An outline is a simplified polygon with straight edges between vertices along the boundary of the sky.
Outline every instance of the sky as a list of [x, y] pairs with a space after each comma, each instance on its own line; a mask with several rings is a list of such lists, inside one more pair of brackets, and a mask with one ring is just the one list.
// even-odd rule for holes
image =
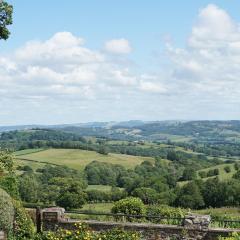
[[57, 124], [99, 121], [154, 120], [240, 120], [240, 0], [219, 0], [215, 1], [199, 0], [170, 0], [166, 1], [152, 0], [121, 0], [116, 1], [104, 0], [70, 0], [66, 1], [48, 0], [35, 1], [25, 0], [7, 0], [14, 6], [13, 24], [10, 28], [12, 34], [8, 40], [0, 42], [0, 125], [45, 124]]

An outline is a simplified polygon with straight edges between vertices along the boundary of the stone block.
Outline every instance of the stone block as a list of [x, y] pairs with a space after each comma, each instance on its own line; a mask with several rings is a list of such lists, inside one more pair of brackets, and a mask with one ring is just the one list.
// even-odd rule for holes
[[7, 239], [5, 233], [2, 231], [0, 231], [0, 240], [6, 240]]
[[65, 209], [63, 208], [45, 208], [47, 209], [43, 209], [41, 213], [42, 215], [42, 219], [43, 221], [52, 222], [58, 222], [64, 219], [64, 217]]

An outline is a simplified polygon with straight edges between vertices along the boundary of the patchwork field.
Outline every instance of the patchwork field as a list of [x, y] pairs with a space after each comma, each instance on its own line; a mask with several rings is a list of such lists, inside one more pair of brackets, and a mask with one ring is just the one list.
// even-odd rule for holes
[[137, 165], [141, 164], [142, 162], [147, 160], [150, 161], [154, 161], [154, 159], [150, 157], [145, 157], [133, 156], [121, 154], [113, 154], [111, 153], [107, 155], [103, 155], [93, 151], [88, 151], [76, 149], [46, 149], [48, 150], [34, 151], [36, 152], [26, 151], [25, 155], [24, 152], [15, 152], [15, 158], [21, 166], [25, 161], [25, 165], [33, 166], [34, 169], [37, 165], [46, 163], [53, 164], [64, 165], [74, 169], [81, 170], [87, 165], [91, 162], [95, 160], [100, 162], [104, 162], [121, 165], [129, 169], [133, 168]]
[[[219, 175], [217, 175], [217, 176], [221, 181], [231, 179], [236, 172], [236, 168], [235, 170], [234, 165], [233, 163], [231, 164], [223, 164], [217, 165], [213, 167], [201, 169], [202, 170], [197, 171], [197, 173], [199, 172], [206, 172], [206, 173], [210, 170], [218, 169], [219, 171]], [[182, 186], [189, 182], [190, 181], [182, 181], [177, 183], [179, 184], [177, 185]], [[227, 173], [224, 169], [224, 168], [228, 166], [230, 167], [230, 172]], [[217, 177], [215, 176], [210, 177], [202, 178], [203, 181], [206, 181], [207, 179]], [[201, 179], [199, 175], [197, 174], [197, 179]], [[240, 162], [238, 161], [237, 161], [235, 162]]]
[[[236, 169], [234, 168], [234, 164], [220, 164], [222, 165], [218, 165], [210, 168], [206, 168], [199, 171], [197, 172], [209, 172], [207, 171], [217, 169], [219, 170], [219, 174], [218, 176], [220, 180], [224, 180], [231, 179], [234, 174], [236, 173]], [[226, 166], [230, 167], [231, 171], [228, 173], [223, 169], [226, 167], [228, 167]], [[207, 178], [206, 178], [204, 179], [209, 179]], [[211, 176], [210, 178], [212, 178]]]

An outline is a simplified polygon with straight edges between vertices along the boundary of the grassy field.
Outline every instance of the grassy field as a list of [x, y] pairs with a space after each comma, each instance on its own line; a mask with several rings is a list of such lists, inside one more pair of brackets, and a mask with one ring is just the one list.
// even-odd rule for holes
[[[224, 208], [213, 208], [198, 210], [192, 210], [192, 212], [200, 214], [208, 214], [213, 216], [218, 215], [220, 215], [228, 217], [239, 217], [240, 219], [240, 208], [236, 208], [226, 207]], [[90, 211], [102, 212], [106, 213], [110, 213], [113, 206], [113, 203], [94, 203], [92, 204], [85, 204], [81, 210]]]
[[[208, 172], [209, 170], [218, 169], [219, 169], [219, 175], [217, 175], [219, 179], [219, 180], [224, 181], [222, 180], [227, 180], [231, 179], [236, 172], [236, 169], [234, 168], [234, 164], [221, 164], [213, 167], [201, 169], [202, 170], [197, 171], [197, 173], [200, 172]], [[182, 181], [177, 183], [179, 184], [177, 185], [182, 186], [189, 182], [190, 181]], [[232, 171], [228, 173], [223, 169], [227, 166], [229, 166], [231, 170]], [[207, 177], [202, 179], [203, 181], [206, 181], [207, 179], [216, 177], [217, 176], [213, 176], [211, 177]], [[201, 179], [200, 177], [201, 176], [197, 175], [197, 179]]]
[[79, 210], [92, 211], [99, 212], [110, 213], [111, 211], [112, 206], [113, 208], [113, 203], [95, 203], [91, 204], [86, 204]]
[[26, 149], [15, 152], [14, 155], [17, 156], [25, 155], [38, 152], [46, 150], [42, 148], [38, 148], [36, 149]]
[[213, 216], [216, 215], [218, 215], [230, 217], [239, 217], [240, 219], [240, 208], [232, 208], [224, 207], [226, 208], [222, 207], [224, 208], [212, 208], [199, 210], [195, 211], [196, 213], [203, 214], [209, 214]]
[[[17, 159], [15, 159], [15, 163], [16, 163], [15, 165], [19, 166], [23, 166], [27, 165], [33, 169], [35, 171], [37, 169], [41, 168], [45, 165], [47, 164], [38, 163], [29, 161], [28, 161]], [[17, 173], [22, 173], [22, 171], [17, 171]]]
[[34, 162], [29, 162], [25, 160], [32, 160], [39, 161], [43, 163], [55, 164], [64, 165], [74, 169], [80, 170], [84, 169], [86, 165], [95, 160], [101, 162], [105, 162], [114, 164], [118, 164], [130, 169], [134, 168], [135, 166], [140, 164], [146, 160], [150, 161], [154, 161], [154, 159], [149, 157], [145, 157], [133, 156], [121, 154], [112, 154], [104, 155], [97, 153], [93, 151], [88, 151], [76, 149], [49, 149], [41, 151], [23, 154], [19, 155], [17, 151], [15, 155], [18, 162], [25, 162], [25, 165], [29, 165], [35, 167], [36, 163]]
[[[231, 179], [234, 174], [235, 172], [236, 174], [236, 171], [234, 167], [234, 164], [223, 164], [219, 165], [212, 167], [204, 169], [203, 169], [197, 172], [203, 172], [201, 171], [208, 172], [209, 170], [218, 169], [219, 169], [219, 174], [218, 176], [220, 180], [226, 180]], [[227, 166], [229, 166], [231, 170], [232, 171], [228, 173], [223, 169]], [[207, 179], [209, 178], [205, 178], [203, 179]], [[212, 178], [211, 176], [210, 178]]]

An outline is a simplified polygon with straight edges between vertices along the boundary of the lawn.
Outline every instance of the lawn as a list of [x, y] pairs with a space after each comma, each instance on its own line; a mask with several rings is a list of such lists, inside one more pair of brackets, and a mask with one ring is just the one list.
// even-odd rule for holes
[[[91, 162], [95, 160], [100, 162], [104, 162], [121, 165], [129, 169], [133, 169], [137, 165], [141, 164], [142, 162], [147, 160], [153, 162], [154, 160], [153, 158], [147, 157], [134, 156], [121, 154], [113, 154], [111, 153], [107, 155], [103, 155], [93, 151], [89, 151], [76, 149], [49, 149], [45, 150], [31, 153], [27, 152], [27, 154], [16, 155], [16, 159], [20, 159], [21, 161], [28, 160], [32, 160], [39, 161], [45, 163], [64, 165], [74, 169], [81, 170], [87, 165]], [[35, 163], [30, 163], [26, 161], [26, 164], [33, 164]]]

